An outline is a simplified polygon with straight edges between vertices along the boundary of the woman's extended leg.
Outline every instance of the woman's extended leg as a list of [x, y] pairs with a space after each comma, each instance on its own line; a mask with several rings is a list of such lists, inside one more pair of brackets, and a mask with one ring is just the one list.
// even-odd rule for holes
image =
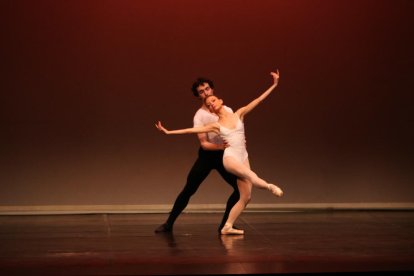
[[251, 170], [247, 159], [244, 165], [231, 156], [226, 156], [223, 160], [224, 167], [231, 173], [237, 176], [238, 178], [251, 183], [258, 188], [263, 189], [267, 189], [275, 195], [279, 197], [283, 195], [283, 191], [278, 187], [276, 185], [267, 183], [266, 181], [258, 177], [256, 173]]

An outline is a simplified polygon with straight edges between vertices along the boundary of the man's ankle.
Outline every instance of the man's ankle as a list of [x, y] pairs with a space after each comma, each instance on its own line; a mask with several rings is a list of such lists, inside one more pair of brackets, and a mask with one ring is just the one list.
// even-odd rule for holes
[[166, 223], [163, 224], [156, 228], [154, 232], [157, 233], [167, 233], [172, 232], [172, 226], [171, 226]]

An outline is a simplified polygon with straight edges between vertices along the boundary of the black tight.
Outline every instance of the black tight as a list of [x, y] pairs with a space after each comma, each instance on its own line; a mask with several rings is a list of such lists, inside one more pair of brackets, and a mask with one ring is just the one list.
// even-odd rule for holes
[[206, 151], [201, 148], [200, 147], [198, 157], [191, 169], [188, 175], [186, 184], [176, 199], [173, 207], [166, 222], [169, 227], [172, 228], [174, 223], [177, 218], [186, 207], [192, 195], [194, 195], [201, 184], [213, 169], [217, 170], [218, 172], [227, 183], [232, 186], [233, 192], [230, 196], [227, 201], [226, 207], [222, 221], [219, 227], [219, 231], [223, 227], [229, 215], [231, 209], [238, 201], [240, 196], [237, 184], [237, 177], [226, 171], [223, 165], [223, 151]]

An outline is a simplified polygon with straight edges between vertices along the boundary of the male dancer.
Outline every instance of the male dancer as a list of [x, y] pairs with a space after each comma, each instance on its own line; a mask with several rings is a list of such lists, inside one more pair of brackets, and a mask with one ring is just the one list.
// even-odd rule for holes
[[[200, 147], [198, 153], [198, 157], [191, 169], [188, 175], [186, 184], [176, 199], [173, 207], [166, 221], [155, 230], [156, 233], [167, 233], [172, 232], [174, 223], [177, 218], [186, 207], [191, 197], [197, 190], [202, 183], [213, 169], [217, 170], [224, 180], [234, 189], [227, 201], [226, 207], [223, 218], [218, 230], [220, 232], [228, 218], [230, 210], [238, 201], [240, 196], [237, 184], [237, 177], [226, 171], [223, 165], [223, 155], [226, 145], [220, 137], [215, 132], [209, 133], [201, 133], [197, 134], [200, 143]], [[203, 78], [199, 78], [193, 84], [191, 89], [194, 95], [201, 100], [202, 104], [195, 114], [193, 121], [194, 127], [203, 126], [218, 120], [218, 116], [210, 111], [208, 107], [205, 105], [204, 100], [207, 96], [214, 94], [214, 85], [211, 80]], [[233, 112], [230, 107], [225, 107], [228, 111]]]

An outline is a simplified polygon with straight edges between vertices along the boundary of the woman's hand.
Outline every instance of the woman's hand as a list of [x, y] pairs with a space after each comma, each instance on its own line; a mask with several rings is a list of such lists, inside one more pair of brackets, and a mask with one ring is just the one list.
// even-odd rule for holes
[[277, 72], [272, 72], [270, 73], [273, 78], [274, 85], [277, 85], [279, 80], [280, 75], [278, 70], [275, 71]]
[[163, 127], [160, 121], [158, 121], [155, 125], [158, 130], [165, 133], [166, 134], [168, 134], [168, 130]]

